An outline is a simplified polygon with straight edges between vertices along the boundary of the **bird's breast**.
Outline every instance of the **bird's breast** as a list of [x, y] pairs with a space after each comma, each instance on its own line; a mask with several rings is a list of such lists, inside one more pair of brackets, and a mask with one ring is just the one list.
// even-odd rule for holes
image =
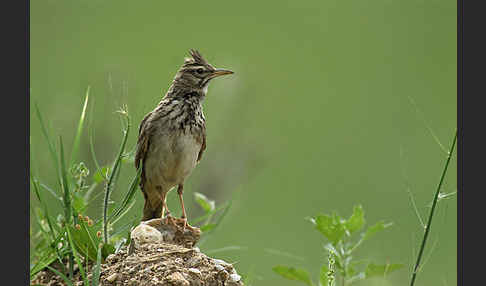
[[153, 134], [149, 155], [146, 162], [146, 175], [148, 180], [153, 180], [156, 184], [165, 186], [167, 189], [179, 184], [183, 183], [185, 179], [191, 172], [195, 166], [198, 155], [202, 144], [198, 142], [197, 137], [193, 134], [180, 132], [172, 133], [163, 133]]

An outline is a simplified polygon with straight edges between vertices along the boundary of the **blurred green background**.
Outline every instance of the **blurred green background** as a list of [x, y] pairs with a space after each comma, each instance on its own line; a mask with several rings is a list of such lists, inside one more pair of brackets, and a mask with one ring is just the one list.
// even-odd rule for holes
[[[197, 48], [214, 66], [234, 69], [235, 75], [213, 81], [204, 105], [207, 122], [208, 145], [204, 158], [187, 182], [185, 194], [190, 219], [202, 213], [193, 200], [193, 191], [202, 192], [220, 204], [234, 196], [233, 207], [221, 226], [201, 248], [214, 256], [234, 263], [241, 274], [253, 273], [255, 285], [299, 285], [275, 275], [271, 269], [276, 263], [308, 268], [315, 281], [321, 264], [327, 261], [323, 238], [304, 217], [335, 211], [347, 218], [355, 205], [363, 204], [368, 225], [383, 219], [394, 222], [394, 226], [379, 234], [360, 249], [359, 257], [372, 259], [377, 263], [403, 263], [408, 266], [384, 279], [375, 279], [358, 285], [407, 285], [422, 234], [422, 229], [410, 201], [409, 188], [425, 220], [446, 156], [429, 131], [448, 149], [456, 126], [456, 1], [412, 1], [406, 0], [346, 1], [30, 1], [30, 102], [31, 170], [48, 184], [56, 186], [55, 172], [33, 108], [36, 102], [55, 134], [62, 135], [67, 147], [71, 146], [87, 87], [91, 87], [88, 119], [94, 131], [95, 150], [101, 163], [109, 164], [115, 156], [121, 139], [121, 125], [116, 110], [126, 103], [133, 122], [128, 142], [129, 151], [135, 146], [139, 122], [161, 99], [190, 48]], [[418, 285], [456, 285], [456, 201], [454, 197], [440, 201], [425, 256], [426, 263], [417, 280]], [[136, 169], [131, 164], [124, 164], [121, 179], [111, 199], [119, 201]], [[442, 191], [456, 192], [456, 157], [455, 153]], [[89, 137], [85, 128], [80, 157], [94, 173], [94, 166], [89, 150]], [[143, 196], [138, 191], [136, 205], [130, 212], [131, 217], [141, 216]], [[101, 200], [87, 212], [96, 219], [101, 216]], [[170, 194], [169, 207], [179, 213], [178, 199], [175, 192]], [[228, 246], [240, 246], [239, 250], [213, 251]], [[292, 254], [294, 258], [275, 254], [275, 250]]]

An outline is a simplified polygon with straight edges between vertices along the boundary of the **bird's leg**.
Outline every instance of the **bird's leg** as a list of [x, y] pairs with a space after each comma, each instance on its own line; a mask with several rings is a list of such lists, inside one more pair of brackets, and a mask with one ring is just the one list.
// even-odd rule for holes
[[[170, 224], [177, 227], [176, 223], [175, 223], [174, 219], [171, 215], [170, 211], [167, 206], [166, 202], [166, 198], [167, 192], [161, 192], [162, 206], [161, 218], [165, 220], [164, 221], [165, 224], [168, 225]], [[165, 210], [167, 213], [164, 219], [164, 217], [164, 214]]]
[[185, 209], [183, 199], [183, 184], [181, 184], [178, 186], [178, 190], [177, 190], [181, 204], [182, 211], [182, 215], [181, 217], [184, 221], [183, 232], [185, 231], [186, 227], [192, 230], [194, 230], [194, 228], [187, 223], [187, 218]]

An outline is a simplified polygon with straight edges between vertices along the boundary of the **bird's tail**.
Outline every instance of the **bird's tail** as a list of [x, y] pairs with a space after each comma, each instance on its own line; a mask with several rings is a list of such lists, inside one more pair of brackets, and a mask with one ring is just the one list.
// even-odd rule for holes
[[144, 195], [145, 201], [143, 211], [143, 216], [142, 221], [146, 221], [155, 218], [161, 218], [162, 216], [162, 212], [163, 202], [161, 196], [160, 196], [155, 188], [152, 191], [149, 185], [147, 183], [142, 190]]

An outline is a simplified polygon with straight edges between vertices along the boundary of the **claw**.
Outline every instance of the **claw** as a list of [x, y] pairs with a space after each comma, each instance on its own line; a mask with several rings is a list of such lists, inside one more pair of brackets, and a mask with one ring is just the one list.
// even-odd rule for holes
[[178, 227], [175, 221], [175, 218], [173, 217], [169, 214], [164, 218], [164, 224], [169, 225], [171, 225], [177, 228]]
[[184, 234], [187, 224], [188, 226], [187, 222], [187, 218], [186, 217], [182, 217], [183, 221], [183, 226], [182, 231]]
[[186, 217], [181, 217], [181, 219], [182, 219], [184, 223], [183, 225], [182, 232], [184, 233], [186, 229], [188, 229], [193, 232], [196, 231], [197, 228], [194, 227], [188, 224], [187, 219]]

